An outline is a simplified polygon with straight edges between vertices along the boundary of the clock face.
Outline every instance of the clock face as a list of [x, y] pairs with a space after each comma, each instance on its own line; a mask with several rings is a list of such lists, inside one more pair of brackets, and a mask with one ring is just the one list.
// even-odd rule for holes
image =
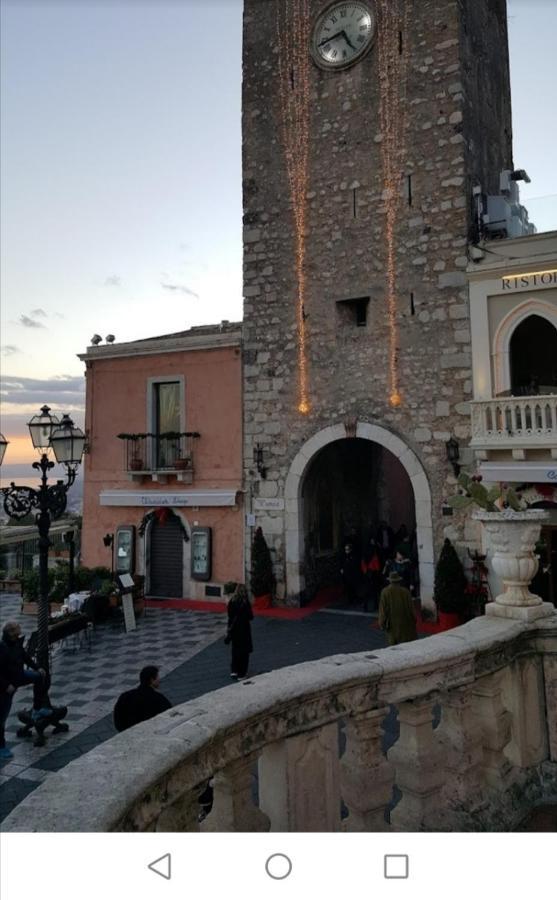
[[357, 62], [370, 49], [375, 32], [376, 18], [372, 7], [362, 0], [345, 0], [345, 2], [336, 2], [320, 15], [313, 30], [311, 47], [313, 58], [320, 67], [331, 69], [343, 68]]

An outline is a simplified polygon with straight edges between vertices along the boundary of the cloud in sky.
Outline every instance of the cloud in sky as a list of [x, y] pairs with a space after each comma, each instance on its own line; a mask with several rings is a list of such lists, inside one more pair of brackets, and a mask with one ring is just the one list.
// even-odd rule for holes
[[193, 297], [199, 300], [199, 294], [184, 285], [161, 282], [161, 287], [166, 290], [176, 292], [180, 292]]
[[105, 280], [104, 285], [112, 287], [118, 287], [122, 285], [122, 280], [120, 276], [116, 275], [109, 275]]
[[62, 375], [47, 379], [41, 379], [4, 375], [0, 384], [0, 398], [7, 411], [17, 412], [18, 408], [28, 406], [37, 408], [46, 403], [54, 409], [83, 410], [85, 397], [85, 380], [83, 376], [76, 376]]
[[24, 314], [20, 315], [19, 323], [27, 328], [43, 328], [47, 327], [42, 323]]
[[14, 345], [10, 344], [5, 344], [7, 345], [2, 345], [1, 350], [2, 355], [7, 357], [21, 352], [20, 348]]
[[36, 308], [38, 309], [31, 310], [31, 311], [30, 315], [36, 317], [47, 317], [47, 313], [41, 308]]

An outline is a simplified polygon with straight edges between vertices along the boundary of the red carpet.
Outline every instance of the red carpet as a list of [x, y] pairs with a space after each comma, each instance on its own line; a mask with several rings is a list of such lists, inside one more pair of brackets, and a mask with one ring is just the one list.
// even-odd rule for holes
[[[266, 609], [254, 609], [254, 615], [285, 620], [301, 620], [311, 615], [315, 612], [337, 601], [342, 592], [342, 588], [336, 587], [322, 588], [309, 604], [301, 608], [289, 607], [273, 607]], [[219, 601], [203, 601], [183, 599], [173, 599], [157, 600], [145, 599], [146, 608], [171, 609], [181, 609], [214, 613], [225, 613], [227, 608], [226, 603]], [[438, 623], [424, 621], [419, 615], [417, 629], [418, 634], [436, 634], [443, 630]], [[379, 629], [376, 618], [370, 624], [371, 628]]]
[[[339, 588], [327, 588], [321, 590], [308, 605], [300, 608], [286, 607], [273, 607], [266, 609], [254, 609], [255, 616], [267, 617], [288, 620], [300, 620], [312, 614], [317, 610], [324, 607], [338, 599]], [[218, 613], [226, 612], [226, 603], [219, 601], [202, 601], [183, 599], [175, 599], [155, 600], [146, 598], [145, 603], [146, 608], [171, 609], [180, 609]]]

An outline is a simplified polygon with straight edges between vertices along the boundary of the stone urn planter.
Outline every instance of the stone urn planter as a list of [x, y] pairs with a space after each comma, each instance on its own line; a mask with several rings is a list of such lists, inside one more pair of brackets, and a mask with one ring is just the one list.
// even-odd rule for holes
[[539, 538], [542, 525], [550, 516], [546, 510], [517, 510], [508, 509], [495, 512], [479, 511], [473, 512], [473, 518], [481, 522], [492, 554], [491, 564], [503, 583], [503, 592], [496, 597], [495, 601], [486, 605], [486, 614], [529, 620], [552, 614], [556, 611], [551, 603], [544, 603], [540, 597], [530, 592], [529, 585], [538, 570], [538, 560], [533, 550]]

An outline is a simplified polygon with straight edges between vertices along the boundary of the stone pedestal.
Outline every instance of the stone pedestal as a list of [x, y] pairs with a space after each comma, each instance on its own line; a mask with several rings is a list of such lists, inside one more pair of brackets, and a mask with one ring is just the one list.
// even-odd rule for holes
[[511, 727], [512, 739], [506, 750], [506, 754], [513, 765], [523, 768], [536, 766], [547, 758], [547, 732], [542, 660], [538, 657], [520, 657], [511, 664], [508, 675], [503, 683], [503, 698], [506, 706], [511, 713]]
[[452, 690], [443, 698], [441, 723], [439, 728], [444, 760], [446, 768], [446, 781], [444, 791], [444, 797], [452, 809], [457, 805], [468, 811], [481, 802], [482, 733], [479, 721], [474, 709], [474, 699], [469, 686]]
[[504, 706], [502, 696], [502, 683], [506, 673], [502, 671], [479, 679], [475, 684], [473, 690], [475, 701], [475, 708], [481, 728], [483, 753], [482, 772], [484, 782], [491, 787], [504, 790], [508, 785], [512, 772], [512, 766], [504, 751], [511, 739], [511, 714]]
[[227, 765], [225, 769], [215, 775], [213, 782], [214, 798], [211, 813], [200, 823], [200, 830], [210, 832], [261, 832], [269, 830], [270, 823], [266, 815], [254, 805], [252, 797], [252, 770], [255, 758], [252, 754]]
[[402, 702], [397, 709], [400, 725], [400, 735], [398, 740], [388, 753], [387, 758], [395, 766], [395, 781], [402, 794], [401, 800], [391, 813], [391, 824], [394, 829], [401, 831], [427, 830], [435, 821], [440, 805], [440, 796], [446, 777], [442, 756], [441, 745], [433, 730], [433, 707], [435, 700], [431, 698]]
[[507, 606], [496, 601], [486, 604], [485, 611], [486, 615], [527, 622], [531, 622], [545, 617], [556, 615], [556, 610], [552, 603], [544, 602], [540, 601], [539, 605], [531, 606]]
[[268, 745], [259, 756], [259, 807], [270, 819], [271, 831], [285, 832], [340, 831], [340, 800], [338, 727], [337, 722], [312, 731]]
[[381, 726], [389, 707], [383, 707], [349, 719], [346, 723], [346, 750], [341, 760], [341, 791], [344, 802], [350, 813], [345, 823], [346, 831], [363, 832], [387, 831], [389, 826], [384, 817], [385, 810], [391, 799], [394, 779], [394, 766], [388, 762], [382, 750], [383, 730]]

